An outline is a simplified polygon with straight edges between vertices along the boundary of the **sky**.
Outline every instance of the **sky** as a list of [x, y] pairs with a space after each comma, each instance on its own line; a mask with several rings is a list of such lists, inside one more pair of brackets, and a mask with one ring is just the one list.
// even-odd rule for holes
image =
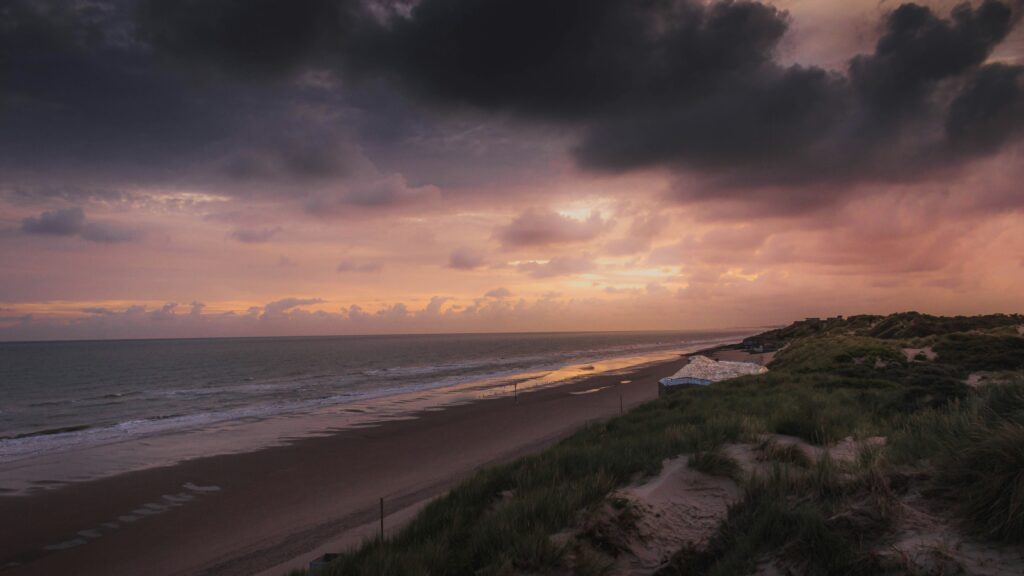
[[1024, 0], [904, 3], [886, 0], [249, 0], [0, 0], [0, 340], [508, 331], [698, 329], [773, 325], [804, 317], [917, 310], [939, 315], [1024, 310], [1024, 38]]

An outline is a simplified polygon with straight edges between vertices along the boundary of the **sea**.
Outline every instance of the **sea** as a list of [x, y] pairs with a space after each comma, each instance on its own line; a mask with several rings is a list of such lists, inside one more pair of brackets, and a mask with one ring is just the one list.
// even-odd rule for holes
[[67, 484], [204, 456], [251, 450], [354, 427], [378, 425], [387, 420], [415, 417], [417, 412], [570, 382], [597, 374], [620, 373], [706, 347], [737, 341], [755, 330], [725, 331], [413, 335], [0, 343], [0, 496], [18, 496]]

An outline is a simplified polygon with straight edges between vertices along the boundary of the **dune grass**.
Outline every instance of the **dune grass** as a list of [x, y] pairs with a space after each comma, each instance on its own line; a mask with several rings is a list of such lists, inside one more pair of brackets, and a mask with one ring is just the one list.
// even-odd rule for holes
[[[887, 572], [866, 550], [873, 538], [889, 524], [892, 498], [888, 483], [896, 465], [930, 471], [934, 485], [954, 497], [958, 512], [968, 525], [987, 537], [1010, 542], [1024, 542], [1024, 384], [1019, 382], [973, 391], [956, 379], [970, 359], [956, 358], [956, 365], [941, 362], [908, 363], [900, 350], [902, 343], [844, 336], [804, 337], [779, 354], [771, 372], [675, 393], [639, 407], [621, 417], [590, 425], [545, 452], [481, 471], [426, 507], [407, 527], [383, 541], [372, 540], [339, 558], [321, 573], [333, 575], [508, 574], [541, 573], [563, 565], [567, 550], [553, 535], [575, 524], [583, 513], [600, 505], [615, 488], [658, 472], [664, 459], [690, 453], [689, 465], [712, 474], [740, 477], [738, 466], [719, 450], [727, 442], [755, 442], [766, 433], [789, 434], [820, 445], [850, 437], [887, 436], [890, 445], [865, 450], [856, 464], [840, 466], [826, 457], [812, 463], [797, 447], [765, 446], [766, 459], [775, 463], [770, 474], [743, 480], [743, 495], [707, 550], [679, 552], [664, 574], [745, 574], [768, 551], [786, 555], [809, 574], [871, 574]], [[845, 522], [841, 512], [852, 507], [869, 511], [869, 522]], [[577, 557], [578, 573], [600, 574], [602, 564]], [[877, 325], [858, 317], [856, 325], [868, 330]], [[885, 333], [899, 333], [897, 324], [884, 326]], [[906, 330], [921, 338], [919, 325]], [[943, 324], [928, 316], [923, 325]]]
[[[744, 426], [739, 415], [720, 414], [712, 417], [704, 409], [713, 395], [696, 395], [645, 405], [616, 420], [590, 426], [543, 453], [505, 465], [484, 469], [429, 506], [406, 528], [384, 542], [372, 541], [335, 562], [324, 574], [501, 574], [516, 570], [537, 570], [557, 564], [564, 551], [550, 541], [550, 535], [572, 524], [579, 512], [602, 502], [611, 490], [636, 478], [658, 472], [663, 459], [736, 439]], [[505, 499], [500, 494], [509, 490], [514, 497]]]
[[[795, 383], [750, 377], [706, 388], [691, 390], [646, 404], [621, 417], [586, 428], [543, 453], [481, 471], [426, 508], [408, 527], [383, 542], [371, 541], [336, 561], [324, 574], [339, 575], [372, 574], [388, 575], [437, 574], [510, 574], [517, 571], [540, 571], [559, 564], [565, 551], [552, 542], [549, 536], [574, 524], [580, 512], [600, 504], [613, 489], [644, 476], [657, 473], [664, 459], [687, 453], [694, 454], [694, 466], [719, 474], [738, 475], [736, 465], [715, 451], [727, 442], [756, 440], [757, 436], [781, 428], [812, 441], [844, 436], [857, 430], [875, 431], [886, 424], [872, 412], [873, 407], [898, 401], [895, 393], [889, 389], [849, 390], [840, 387], [816, 388], [799, 379]], [[802, 431], [779, 425], [779, 414], [804, 414], [807, 404], [815, 407], [811, 424]], [[500, 495], [510, 492], [515, 496], [505, 499]]]
[[769, 553], [787, 558], [805, 574], [878, 574], [884, 571], [867, 551], [871, 531], [884, 526], [889, 519], [880, 516], [870, 525], [851, 526], [835, 520], [837, 512], [852, 493], [865, 493], [864, 486], [856, 479], [843, 478], [831, 461], [825, 459], [806, 469], [777, 465], [769, 473], [752, 476], [745, 484], [744, 498], [731, 508], [728, 516], [707, 548], [701, 551], [681, 550], [658, 574], [662, 576], [690, 574], [729, 575], [750, 574], [759, 560]]
[[934, 472], [933, 489], [949, 498], [966, 521], [979, 535], [995, 540], [1017, 543], [1024, 543], [1024, 382], [1019, 381], [986, 387], [964, 401], [955, 402], [944, 408], [917, 414], [907, 420], [893, 436], [889, 452], [895, 461], [911, 464], [927, 464]]
[[765, 459], [769, 461], [793, 465], [803, 468], [809, 468], [812, 462], [805, 452], [797, 444], [782, 444], [771, 438], [760, 443], [759, 450]]
[[700, 451], [693, 454], [688, 458], [688, 466], [695, 469], [711, 475], [727, 477], [738, 481], [742, 479], [742, 469], [736, 461], [728, 456], [721, 449], [717, 448], [716, 449], [707, 451]]

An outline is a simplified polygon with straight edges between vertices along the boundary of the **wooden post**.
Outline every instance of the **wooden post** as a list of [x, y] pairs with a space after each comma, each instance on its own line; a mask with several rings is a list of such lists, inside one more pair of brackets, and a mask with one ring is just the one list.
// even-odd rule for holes
[[380, 540], [383, 545], [384, 539], [384, 500], [382, 496], [380, 499]]
[[623, 405], [623, 400], [621, 391], [620, 390], [619, 396], [620, 412], [620, 416], [624, 414]]
[[518, 402], [518, 398], [517, 389], [518, 384], [516, 381], [514, 384], [514, 402], [516, 403]]

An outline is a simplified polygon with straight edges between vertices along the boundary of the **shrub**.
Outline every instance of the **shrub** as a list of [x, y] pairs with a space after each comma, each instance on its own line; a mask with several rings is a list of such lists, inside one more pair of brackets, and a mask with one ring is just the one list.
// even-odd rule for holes
[[708, 474], [712, 475], [728, 477], [738, 481], [742, 478], [742, 470], [735, 460], [727, 456], [719, 449], [698, 452], [690, 456], [688, 460], [688, 465], [693, 468]]
[[995, 429], [976, 429], [964, 446], [940, 460], [937, 467], [937, 485], [954, 500], [961, 515], [984, 536], [996, 540], [1017, 543], [1024, 542], [1024, 426], [1018, 423], [1007, 422]]

